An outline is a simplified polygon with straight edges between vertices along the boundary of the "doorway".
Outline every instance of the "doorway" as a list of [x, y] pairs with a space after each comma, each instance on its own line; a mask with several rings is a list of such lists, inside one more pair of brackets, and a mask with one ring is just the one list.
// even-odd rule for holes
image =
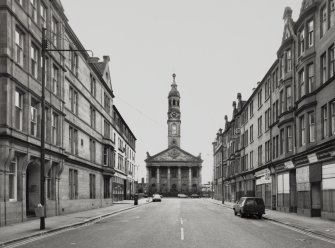
[[35, 162], [31, 162], [28, 166], [26, 172], [26, 213], [27, 217], [34, 216], [35, 216], [35, 208], [40, 201], [40, 175], [39, 164]]
[[311, 213], [312, 217], [320, 217], [321, 215], [321, 182], [314, 182], [316, 183], [311, 183]]

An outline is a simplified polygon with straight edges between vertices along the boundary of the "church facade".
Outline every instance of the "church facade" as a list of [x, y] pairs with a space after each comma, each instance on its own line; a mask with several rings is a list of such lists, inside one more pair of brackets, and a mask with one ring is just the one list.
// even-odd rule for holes
[[146, 161], [147, 178], [147, 192], [150, 194], [159, 193], [165, 196], [177, 196], [178, 193], [191, 194], [195, 193], [200, 194], [201, 192], [201, 176], [202, 162], [201, 155], [195, 156], [180, 148], [181, 130], [180, 94], [175, 81], [176, 74], [173, 74], [173, 82], [168, 97], [168, 118], [167, 122], [168, 126], [168, 148], [152, 156], [148, 152]]

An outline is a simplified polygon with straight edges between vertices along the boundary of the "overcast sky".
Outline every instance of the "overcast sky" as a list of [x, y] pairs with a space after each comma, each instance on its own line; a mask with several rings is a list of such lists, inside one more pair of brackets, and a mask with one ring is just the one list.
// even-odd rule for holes
[[293, 19], [297, 21], [302, 0], [147, 0], [62, 0], [63, 5], [71, 26], [86, 49], [93, 50], [95, 56], [109, 55], [111, 59], [110, 66], [113, 88], [115, 95], [114, 102], [131, 129], [137, 138], [136, 151], [136, 162], [140, 167], [139, 171], [140, 177], [145, 177], [145, 160], [147, 150], [151, 156], [167, 148], [167, 117], [168, 103], [167, 98], [171, 85], [173, 72], [177, 74], [176, 79], [181, 96], [181, 148], [195, 155], [202, 154], [203, 161], [203, 183], [212, 179], [213, 159], [212, 143], [219, 128], [224, 127], [224, 115], [227, 114], [230, 121], [232, 113], [232, 104], [238, 92], [242, 92], [242, 99], [246, 100], [252, 93], [252, 88], [261, 80], [276, 58], [276, 53], [281, 43], [284, 24], [282, 19], [285, 7], [290, 6], [293, 10]]

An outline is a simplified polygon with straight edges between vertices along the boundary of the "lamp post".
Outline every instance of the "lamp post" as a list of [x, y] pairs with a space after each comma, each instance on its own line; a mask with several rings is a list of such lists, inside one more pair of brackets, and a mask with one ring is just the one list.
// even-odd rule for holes
[[46, 52], [55, 51], [68, 51], [72, 52], [77, 51], [87, 51], [91, 52], [93, 58], [93, 53], [91, 50], [79, 49], [48, 49], [48, 41], [46, 35], [47, 29], [43, 27], [42, 32], [42, 43], [41, 41], [42, 49], [41, 53], [42, 61], [42, 82], [41, 105], [42, 111], [41, 116], [41, 141], [40, 154], [41, 152], [40, 161], [40, 203], [43, 208], [43, 212], [40, 218], [40, 230], [45, 230], [45, 220], [46, 212], [45, 201], [46, 203], [45, 194], [45, 77], [46, 79], [45, 70], [45, 60], [46, 62], [45, 56]]

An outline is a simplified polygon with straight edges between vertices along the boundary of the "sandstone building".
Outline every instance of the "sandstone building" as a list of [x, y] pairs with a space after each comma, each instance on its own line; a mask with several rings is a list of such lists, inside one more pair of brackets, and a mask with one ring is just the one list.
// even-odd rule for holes
[[231, 121], [226, 115], [226, 124], [224, 128], [219, 130], [213, 143], [214, 159], [214, 180], [215, 198], [234, 202], [242, 196], [257, 196], [263, 198], [267, 208], [309, 216], [320, 216], [324, 218], [335, 219], [335, 62], [334, 42], [335, 38], [335, 0], [303, 0], [298, 21], [293, 21], [291, 9], [287, 7], [284, 12], [284, 26], [282, 42], [277, 52], [278, 58], [270, 67], [251, 95], [246, 101], [242, 101], [241, 93], [237, 95], [238, 102], [233, 102], [233, 112]]
[[103, 61], [90, 58], [84, 47], [70, 26], [60, 0], [28, 0], [0, 1], [0, 110], [1, 114], [0, 119], [0, 226], [22, 221], [34, 215], [34, 208], [40, 201], [40, 156], [41, 134], [41, 82], [42, 78], [41, 59], [41, 47], [42, 27], [47, 29], [46, 35], [49, 42], [49, 49], [72, 50], [77, 51], [51, 51], [46, 53], [46, 108], [46, 127], [45, 138], [46, 146], [45, 169], [46, 207], [47, 217], [62, 214], [110, 205], [113, 201], [128, 198], [134, 193], [135, 151], [136, 138], [113, 103], [114, 96], [110, 76], [108, 56], [104, 56]]
[[180, 94], [177, 89], [177, 85], [175, 81], [175, 74], [173, 74], [173, 82], [168, 97], [168, 118], [167, 122], [168, 126], [168, 148], [165, 150], [155, 155], [151, 156], [147, 153], [146, 165], [147, 171], [147, 185], [149, 194], [160, 193], [166, 196], [175, 196], [179, 193], [189, 194], [196, 193], [201, 194], [201, 176], [202, 160], [200, 155], [196, 157], [180, 148], [181, 128]]

